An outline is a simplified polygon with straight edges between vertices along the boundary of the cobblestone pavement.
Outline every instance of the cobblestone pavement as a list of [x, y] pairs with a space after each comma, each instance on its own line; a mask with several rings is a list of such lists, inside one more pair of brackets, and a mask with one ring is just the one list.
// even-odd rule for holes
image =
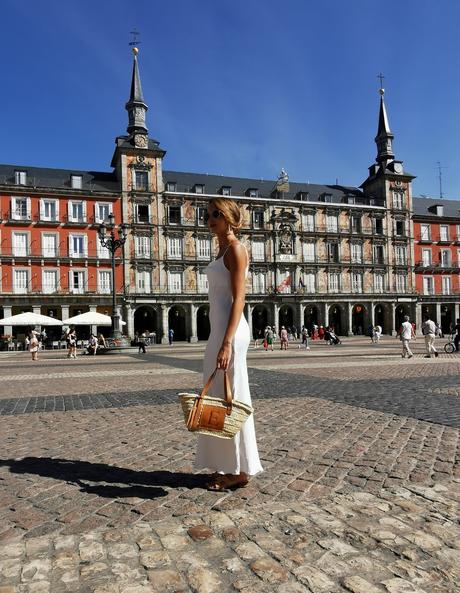
[[203, 488], [207, 475], [193, 475], [194, 437], [184, 430], [176, 392], [199, 387], [202, 345], [151, 349], [146, 356], [82, 357], [73, 362], [52, 351], [34, 364], [23, 354], [0, 357], [0, 593], [60, 593], [66, 591], [108, 593], [192, 592], [207, 593], [232, 591], [294, 593], [457, 593], [460, 589], [460, 375], [460, 358], [442, 354], [438, 359], [424, 360], [421, 343], [415, 359], [402, 361], [398, 344], [392, 341], [373, 349], [363, 340], [348, 340], [338, 349], [315, 344], [309, 353], [295, 349], [287, 353], [251, 351], [249, 357], [251, 387], [254, 398], [259, 446], [265, 472], [234, 493], [209, 493]]

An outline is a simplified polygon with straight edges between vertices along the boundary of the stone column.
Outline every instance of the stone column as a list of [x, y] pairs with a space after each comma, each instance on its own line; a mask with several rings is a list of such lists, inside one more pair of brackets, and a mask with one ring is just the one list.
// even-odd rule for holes
[[273, 321], [272, 325], [274, 325], [278, 331], [279, 329], [279, 306], [276, 302], [274, 303], [273, 304]]
[[247, 322], [248, 322], [250, 339], [251, 341], [253, 338], [253, 322], [252, 317], [253, 307], [251, 304], [247, 303], [246, 302]]
[[[370, 323], [374, 328], [375, 324], [375, 306], [374, 302], [371, 302], [370, 305], [370, 313], [369, 320], [370, 318]], [[362, 329], [366, 329], [368, 328], [364, 328]]]
[[304, 315], [305, 305], [301, 302], [299, 303], [298, 304], [298, 321], [296, 325], [297, 325], [298, 332], [299, 334], [301, 329], [304, 324]]
[[347, 314], [348, 320], [348, 336], [352, 336], [354, 335], [352, 329], [352, 310], [353, 308], [351, 303], [349, 301], [347, 304], [347, 310], [348, 316]]
[[198, 341], [197, 332], [197, 306], [193, 304], [190, 305], [191, 324], [191, 328], [190, 343], [195, 343]]
[[420, 335], [422, 335], [421, 327], [422, 325], [422, 310], [421, 303], [417, 302], [415, 305], [415, 315], [416, 333]]
[[168, 336], [169, 326], [169, 320], [168, 316], [169, 308], [167, 305], [162, 304], [160, 306], [162, 314], [162, 334], [161, 343], [164, 344], [168, 344], [169, 342]]
[[436, 303], [436, 317], [435, 322], [437, 322], [440, 326], [441, 324], [441, 303]]
[[318, 323], [318, 325], [322, 325], [326, 328], [329, 324], [329, 308], [330, 304], [326, 302], [325, 302], [323, 306], [324, 308], [323, 316], [323, 320], [320, 319]]
[[70, 305], [62, 305], [61, 308], [61, 319], [64, 321], [70, 317], [69, 306]]
[[457, 301], [455, 304], [454, 302], [454, 317], [453, 324], [454, 326], [457, 322], [457, 318], [458, 320], [460, 317], [460, 305]]
[[[3, 315], [4, 317], [8, 317], [12, 316], [12, 306], [3, 306]], [[12, 326], [5, 326], [4, 325], [3, 330], [4, 335], [7, 335], [12, 336], [13, 330]]]
[[126, 308], [127, 316], [127, 320], [126, 318], [127, 323], [126, 330], [128, 335], [131, 339], [134, 338], [134, 310], [129, 304]]
[[396, 327], [396, 303], [392, 302], [394, 303], [391, 303], [391, 335], [395, 337], [397, 332]]
[[[90, 328], [91, 333], [95, 335], [97, 335], [97, 325], [91, 325]], [[89, 311], [92, 312], [97, 312], [97, 307], [94, 305], [90, 305], [89, 307]]]

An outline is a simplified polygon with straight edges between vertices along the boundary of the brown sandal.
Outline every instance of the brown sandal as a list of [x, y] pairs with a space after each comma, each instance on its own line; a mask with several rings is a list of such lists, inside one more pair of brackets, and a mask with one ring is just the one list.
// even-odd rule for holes
[[[223, 475], [218, 474], [217, 478], [211, 482], [207, 484], [207, 491], [223, 492], [227, 492], [246, 487], [250, 480], [243, 480], [239, 479], [234, 481], [231, 476]], [[235, 478], [239, 478], [239, 476], [235, 476]]]

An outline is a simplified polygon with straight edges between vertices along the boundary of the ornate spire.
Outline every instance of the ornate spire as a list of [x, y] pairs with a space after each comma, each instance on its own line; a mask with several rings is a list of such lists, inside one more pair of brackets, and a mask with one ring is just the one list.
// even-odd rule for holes
[[377, 136], [374, 138], [377, 145], [377, 153], [376, 162], [385, 164], [394, 159], [394, 155], [392, 147], [392, 141], [394, 137], [390, 130], [384, 100], [384, 89], [381, 87], [379, 91], [381, 96], [380, 103], [379, 120]]
[[128, 112], [129, 123], [128, 124], [127, 130], [130, 135], [138, 134], [147, 134], [148, 132], [145, 120], [148, 107], [144, 101], [139, 73], [137, 57], [139, 51], [137, 47], [132, 47], [133, 55], [134, 55], [131, 88], [129, 101], [126, 103], [125, 107]]

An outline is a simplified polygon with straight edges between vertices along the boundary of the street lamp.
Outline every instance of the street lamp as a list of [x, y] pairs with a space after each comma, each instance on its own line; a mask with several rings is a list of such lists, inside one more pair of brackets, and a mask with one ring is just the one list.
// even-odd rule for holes
[[116, 292], [115, 269], [115, 252], [125, 244], [127, 237], [127, 225], [123, 223], [118, 227], [118, 238], [116, 238], [115, 232], [116, 230], [113, 213], [110, 213], [108, 217], [109, 221], [107, 225], [103, 222], [99, 225], [98, 234], [99, 240], [101, 245], [109, 250], [111, 254], [112, 276], [112, 338], [119, 340], [122, 338], [122, 333], [120, 327], [120, 319], [116, 311]]

